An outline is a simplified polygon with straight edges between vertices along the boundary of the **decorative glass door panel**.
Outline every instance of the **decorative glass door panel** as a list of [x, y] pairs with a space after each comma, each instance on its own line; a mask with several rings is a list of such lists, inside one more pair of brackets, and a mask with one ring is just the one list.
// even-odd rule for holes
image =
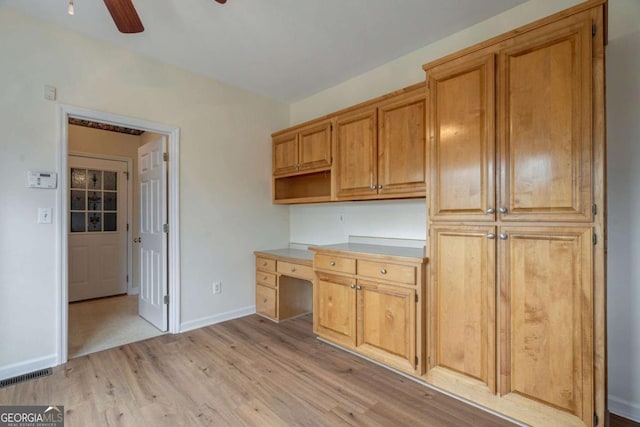
[[70, 197], [70, 229], [71, 233], [86, 232], [118, 232], [117, 219], [118, 197], [118, 173], [114, 171], [90, 169], [71, 168]]

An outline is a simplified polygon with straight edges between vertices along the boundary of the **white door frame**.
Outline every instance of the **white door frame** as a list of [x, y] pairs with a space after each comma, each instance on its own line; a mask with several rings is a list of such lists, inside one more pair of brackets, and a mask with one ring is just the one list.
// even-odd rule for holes
[[177, 127], [68, 105], [60, 104], [58, 108], [59, 126], [58, 168], [60, 177], [57, 190], [57, 207], [56, 211], [59, 225], [57, 232], [58, 247], [56, 256], [58, 269], [57, 276], [57, 324], [56, 331], [57, 353], [57, 365], [64, 364], [68, 359], [68, 213], [66, 208], [68, 204], [67, 188], [69, 179], [67, 170], [68, 156], [68, 122], [70, 117], [137, 129], [165, 135], [168, 141], [167, 150], [169, 158], [168, 167], [168, 221], [169, 225], [168, 242], [168, 269], [169, 307], [169, 333], [180, 333], [180, 245], [179, 222], [179, 149], [180, 131]]
[[[127, 164], [127, 169], [129, 178], [133, 175], [133, 162], [130, 158], [112, 155], [98, 153], [94, 153], [74, 151], [68, 151], [68, 156], [82, 157], [87, 158], [105, 160], [111, 160], [123, 162]], [[132, 227], [127, 230], [127, 276], [129, 280], [127, 283], [127, 294], [130, 295], [136, 294], [134, 287], [132, 271], [133, 266], [132, 247], [132, 241], [131, 237]], [[127, 180], [127, 206], [126, 219], [127, 225], [133, 224], [133, 188], [132, 179], [128, 179]]]

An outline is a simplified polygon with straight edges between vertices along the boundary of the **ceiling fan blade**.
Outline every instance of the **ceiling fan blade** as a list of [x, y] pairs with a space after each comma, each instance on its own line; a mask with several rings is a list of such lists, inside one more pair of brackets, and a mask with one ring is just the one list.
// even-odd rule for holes
[[112, 17], [117, 27], [120, 32], [129, 34], [132, 33], [139, 33], [144, 31], [144, 27], [132, 2], [132, 0], [103, 0]]
[[217, 2], [221, 4], [225, 4], [227, 0], [214, 0]]

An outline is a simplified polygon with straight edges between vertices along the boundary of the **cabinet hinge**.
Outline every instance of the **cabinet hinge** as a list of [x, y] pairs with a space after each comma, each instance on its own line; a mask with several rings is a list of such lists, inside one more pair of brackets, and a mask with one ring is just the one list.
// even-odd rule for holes
[[593, 418], [593, 425], [596, 426], [597, 426], [599, 422], [599, 418], [597, 414], [598, 413], [594, 413]]
[[168, 304], [169, 302], [169, 295], [165, 295], [164, 298], [164, 304]]
[[166, 163], [168, 161], [169, 157], [167, 152], [166, 152], [164, 153], [163, 154], [163, 159]]
[[593, 245], [597, 245], [597, 234], [594, 233], [592, 237]]
[[415, 298], [415, 302], [418, 303], [419, 299], [419, 297], [416, 293]]
[[595, 37], [597, 32], [597, 27], [595, 23], [592, 23], [592, 36]]
[[597, 204], [593, 204], [592, 207], [592, 211], [593, 215], [597, 215]]
[[163, 224], [163, 231], [164, 233], [168, 233], [169, 231], [169, 225], [167, 224]]
[[430, 356], [428, 356], [427, 359], [427, 363], [430, 364], [431, 362]]
[[414, 361], [414, 365], [417, 366], [419, 362], [419, 360], [417, 356], [415, 356]]

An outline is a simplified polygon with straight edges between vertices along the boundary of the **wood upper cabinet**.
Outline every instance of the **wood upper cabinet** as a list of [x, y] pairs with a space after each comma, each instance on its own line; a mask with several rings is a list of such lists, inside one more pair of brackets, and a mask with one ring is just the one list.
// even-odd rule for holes
[[[593, 164], [592, 121], [592, 22], [589, 13], [581, 13], [514, 37], [502, 43], [427, 69], [429, 88], [430, 118], [429, 122], [431, 185], [430, 204], [432, 220], [477, 221], [571, 221], [590, 222], [592, 218], [592, 170]], [[498, 158], [497, 172], [494, 162]]]
[[425, 123], [426, 119], [426, 99], [424, 87], [409, 93], [392, 98], [378, 106], [378, 134], [377, 155], [378, 159], [377, 180], [377, 189], [380, 196], [400, 194], [425, 197], [426, 167], [425, 143], [426, 133]]
[[377, 197], [377, 164], [376, 160], [377, 146], [377, 111], [375, 107], [368, 107], [363, 109], [341, 115], [336, 118], [335, 133], [336, 195], [338, 199], [371, 198]]
[[499, 69], [498, 136], [500, 140], [500, 208], [502, 220], [571, 221], [592, 221], [592, 57], [592, 21], [590, 13], [585, 12], [513, 38], [499, 53], [498, 62]]
[[294, 131], [279, 135], [273, 137], [273, 175], [282, 175], [331, 167], [331, 131], [332, 125], [331, 120], [324, 120], [319, 122], [315, 122]]
[[495, 213], [495, 54], [489, 52], [458, 59], [428, 70], [430, 114], [429, 127], [430, 148], [429, 153], [431, 177], [430, 188], [431, 219], [436, 220], [494, 220]]
[[431, 230], [431, 259], [432, 279], [428, 286], [428, 313], [430, 324], [430, 340], [428, 344], [428, 354], [427, 379], [434, 369], [444, 369], [461, 374], [478, 382], [492, 393], [496, 392], [496, 359], [495, 355], [496, 313], [496, 277], [495, 270], [496, 230], [494, 226], [468, 227], [460, 226], [432, 225]]
[[416, 88], [388, 97], [378, 103], [337, 116], [335, 129], [336, 199], [341, 200], [376, 199], [404, 197], [425, 197], [426, 158], [425, 149], [426, 96], [424, 86], [420, 85]]
[[532, 399], [574, 414], [587, 425], [592, 425], [594, 409], [593, 376], [593, 296], [592, 227], [502, 227], [500, 231], [499, 262], [501, 269], [499, 324], [500, 378], [500, 394]]

